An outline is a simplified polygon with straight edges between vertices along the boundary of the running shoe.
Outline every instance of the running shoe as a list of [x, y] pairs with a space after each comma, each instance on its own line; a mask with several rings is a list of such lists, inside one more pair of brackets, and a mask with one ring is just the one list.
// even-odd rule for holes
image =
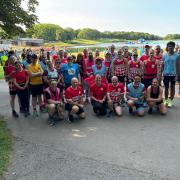
[[153, 109], [151, 108], [148, 109], [148, 114], [152, 114]]
[[51, 126], [55, 126], [56, 122], [55, 124], [55, 121], [53, 117], [49, 117], [48, 120], [48, 124]]
[[113, 111], [109, 111], [107, 115], [108, 119], [109, 118], [113, 115]]
[[167, 105], [170, 109], [172, 106], [172, 100], [170, 99], [168, 99]]
[[37, 110], [34, 110], [33, 112], [33, 116], [34, 118], [38, 117], [38, 115]]
[[15, 110], [13, 110], [12, 113], [13, 117], [18, 118], [19, 116]]
[[69, 113], [68, 117], [68, 121], [72, 123], [73, 121], [74, 123], [74, 118], [72, 114], [71, 116]]
[[168, 99], [164, 99], [163, 102], [166, 107], [168, 104]]

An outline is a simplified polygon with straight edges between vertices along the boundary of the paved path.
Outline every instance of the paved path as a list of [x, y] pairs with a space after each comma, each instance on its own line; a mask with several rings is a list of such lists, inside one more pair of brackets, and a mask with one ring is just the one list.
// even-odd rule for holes
[[0, 113], [6, 117], [8, 128], [12, 131], [15, 141], [13, 148], [13, 154], [10, 167], [5, 177], [6, 180], [96, 180], [154, 180], [165, 179], [180, 180], [180, 98], [175, 98], [175, 106], [169, 110], [167, 116], [162, 116], [158, 114], [154, 115], [147, 115], [142, 118], [134, 116], [130, 116], [125, 108], [123, 118], [114, 117], [110, 119], [106, 117], [100, 118], [95, 117], [90, 106], [87, 106], [86, 110], [87, 116], [86, 120], [80, 121], [70, 124], [64, 121], [59, 122], [56, 127], [49, 127], [46, 123], [47, 115], [43, 114], [38, 118], [34, 119], [31, 117], [24, 120], [23, 116], [17, 119], [13, 119], [9, 110], [8, 93], [8, 88], [4, 81], [0, 81], [0, 99], [1, 103], [0, 108]]

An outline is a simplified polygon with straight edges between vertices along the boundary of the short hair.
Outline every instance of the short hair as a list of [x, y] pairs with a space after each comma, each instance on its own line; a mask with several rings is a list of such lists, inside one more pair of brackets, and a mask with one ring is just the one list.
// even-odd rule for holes
[[102, 60], [99, 58], [98, 57], [95, 61], [95, 65], [96, 64], [100, 62], [102, 65]]
[[138, 76], [139, 77], [141, 78], [141, 75], [140, 74], [136, 74], [135, 73], [134, 78]]
[[175, 46], [175, 42], [174, 41], [170, 41], [167, 43], [167, 47], [170, 46], [176, 47]]
[[37, 55], [36, 54], [32, 54], [31, 57], [33, 59], [37, 59]]

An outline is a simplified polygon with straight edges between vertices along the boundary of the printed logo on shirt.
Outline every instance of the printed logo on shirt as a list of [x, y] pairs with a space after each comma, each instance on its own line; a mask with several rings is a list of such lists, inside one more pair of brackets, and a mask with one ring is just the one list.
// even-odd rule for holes
[[68, 74], [70, 75], [74, 75], [75, 73], [74, 69], [68, 69]]

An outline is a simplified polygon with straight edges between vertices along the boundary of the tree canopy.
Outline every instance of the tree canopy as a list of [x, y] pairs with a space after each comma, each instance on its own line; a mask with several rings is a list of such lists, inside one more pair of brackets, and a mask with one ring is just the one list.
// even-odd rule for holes
[[[36, 0], [26, 0], [28, 1], [20, 0], [0, 0], [0, 27], [10, 36], [16, 35], [24, 31], [22, 27], [25, 26], [26, 28], [30, 28], [33, 24], [37, 22], [38, 18], [35, 14], [36, 8], [37, 4], [38, 6], [38, 1]], [[23, 2], [23, 7], [22, 5]]]
[[101, 32], [95, 29], [86, 28], [80, 29], [75, 30], [71, 28], [66, 28], [64, 29], [58, 25], [54, 24], [35, 24], [30, 28], [26, 30], [26, 36], [36, 38], [42, 38], [46, 41], [62, 41], [64, 42], [78, 38], [82, 39], [93, 40], [97, 40], [102, 38], [111, 39], [116, 39], [133, 40], [137, 40], [141, 38], [145, 39], [146, 40], [156, 40], [163, 39], [159, 36], [147, 33], [139, 32], [132, 32], [134, 31], [129, 32], [119, 31], [111, 32], [109, 31]]

